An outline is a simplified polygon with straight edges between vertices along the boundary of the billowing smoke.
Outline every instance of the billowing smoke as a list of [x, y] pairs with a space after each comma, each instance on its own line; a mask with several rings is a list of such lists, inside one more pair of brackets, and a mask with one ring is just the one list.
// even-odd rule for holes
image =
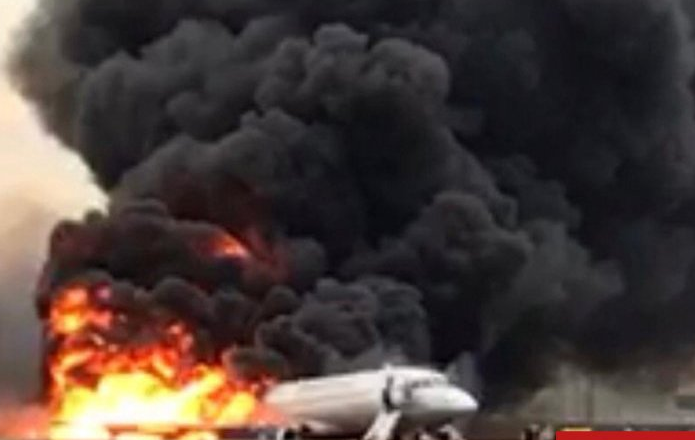
[[[695, 55], [687, 11], [695, 11], [693, 1], [661, 0], [151, 0], [44, 0], [17, 49], [12, 68], [19, 89], [34, 102], [46, 126], [89, 165], [100, 185], [112, 195], [109, 211], [57, 227], [40, 287], [39, 307], [42, 312], [59, 286], [80, 279], [111, 286], [125, 302], [162, 307], [194, 324], [216, 353], [233, 346], [236, 368], [271, 368], [289, 376], [315, 375], [376, 362], [393, 356], [444, 367], [466, 352], [474, 352], [487, 406], [514, 402], [552, 380], [558, 363], [569, 361], [600, 372], [636, 373], [665, 386], [689, 365], [695, 350], [695, 122], [691, 86]], [[252, 258], [218, 258], [205, 247], [224, 233], [239, 238]]]

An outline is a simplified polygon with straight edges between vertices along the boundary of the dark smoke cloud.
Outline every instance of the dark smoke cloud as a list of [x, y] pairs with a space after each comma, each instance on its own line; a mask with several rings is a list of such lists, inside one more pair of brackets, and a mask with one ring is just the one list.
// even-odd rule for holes
[[[107, 284], [127, 283], [197, 326], [218, 352], [236, 344], [245, 347], [226, 360], [251, 373], [267, 366], [288, 376], [317, 374], [369, 364], [396, 355], [415, 361], [445, 365], [474, 352], [485, 401], [490, 406], [512, 402], [552, 380], [558, 362], [569, 361], [607, 373], [647, 372], [653, 384], [667, 385], [693, 356], [693, 221], [695, 160], [692, 79], [694, 55], [690, 18], [695, 12], [692, 0], [384, 0], [312, 1], [177, 0], [173, 1], [47, 0], [42, 2], [14, 56], [12, 68], [18, 88], [36, 105], [46, 126], [87, 161], [101, 185], [113, 194], [110, 211], [57, 227], [39, 296], [43, 310], [61, 284], [101, 273]], [[234, 235], [251, 250], [252, 258], [218, 258], [207, 246], [224, 231]]]

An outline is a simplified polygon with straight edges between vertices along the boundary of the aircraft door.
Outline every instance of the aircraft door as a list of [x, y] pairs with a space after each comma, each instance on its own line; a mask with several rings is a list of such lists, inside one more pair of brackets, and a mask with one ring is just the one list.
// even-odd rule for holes
[[408, 403], [411, 399], [409, 390], [405, 385], [407, 384], [400, 383], [392, 374], [387, 374], [385, 384], [382, 393], [382, 403], [385, 410], [389, 412], [402, 410]]

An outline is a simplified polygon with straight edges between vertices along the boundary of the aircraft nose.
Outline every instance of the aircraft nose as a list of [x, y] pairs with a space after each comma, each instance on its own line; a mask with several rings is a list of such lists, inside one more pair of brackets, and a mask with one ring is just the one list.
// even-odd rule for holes
[[455, 419], [468, 417], [477, 411], [478, 407], [478, 403], [470, 394], [459, 388], [448, 386], [444, 387], [439, 387], [420, 389], [414, 392], [411, 403], [412, 411], [425, 413], [433, 417], [438, 418]]
[[445, 400], [448, 412], [458, 415], [466, 414], [474, 412], [478, 409], [478, 403], [471, 395], [462, 390], [454, 388], [450, 388], [445, 395]]

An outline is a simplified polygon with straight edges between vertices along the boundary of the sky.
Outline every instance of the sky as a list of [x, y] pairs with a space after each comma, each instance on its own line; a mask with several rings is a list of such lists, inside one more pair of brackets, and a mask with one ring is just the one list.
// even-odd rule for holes
[[[4, 391], [24, 397], [36, 383], [37, 350], [39, 325], [34, 316], [32, 290], [47, 248], [47, 239], [54, 224], [61, 218], [79, 218], [89, 208], [103, 206], [103, 197], [95, 187], [87, 170], [75, 156], [63, 149], [42, 130], [32, 111], [13, 90], [3, 68], [0, 77], [0, 263], [0, 360], [12, 356], [15, 362], [0, 362], [0, 400]], [[18, 27], [37, 0], [0, 0], [0, 54], [4, 65]]]

